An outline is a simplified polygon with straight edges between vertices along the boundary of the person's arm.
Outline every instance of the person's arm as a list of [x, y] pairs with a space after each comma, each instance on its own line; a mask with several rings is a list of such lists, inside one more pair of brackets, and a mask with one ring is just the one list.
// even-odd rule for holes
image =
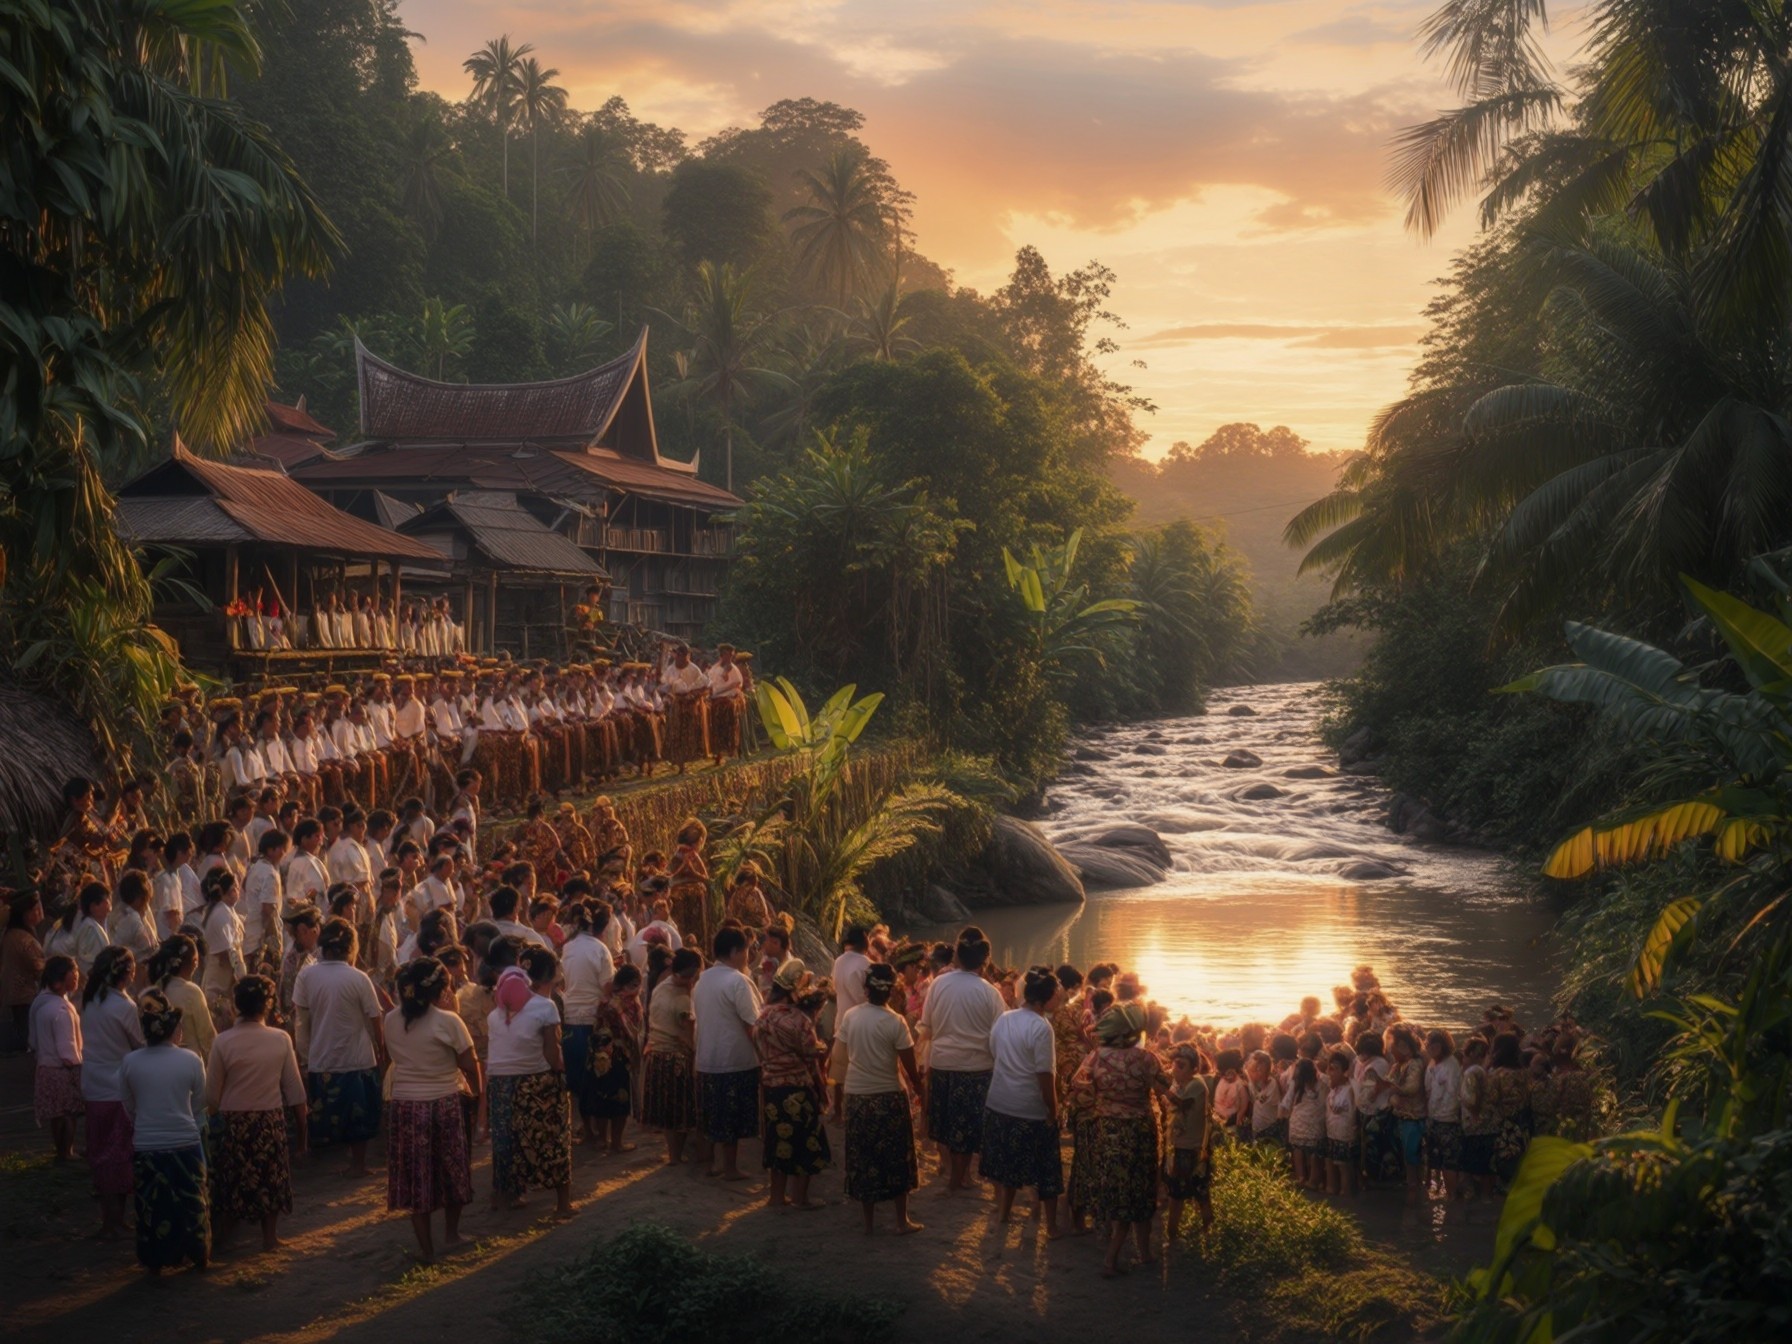
[[561, 1029], [557, 1022], [543, 1026], [542, 1032], [543, 1049], [551, 1072], [564, 1074], [565, 1068], [561, 1040]]
[[294, 1009], [295, 1023], [294, 1036], [296, 1056], [303, 1070], [308, 1059], [308, 1050], [310, 1038], [310, 1014], [308, 1002], [298, 997], [303, 978], [302, 974], [295, 983], [294, 1000]]
[[457, 1053], [456, 1059], [457, 1065], [466, 1081], [471, 1096], [476, 1099], [481, 1095], [482, 1085], [476, 1049], [471, 1045]]
[[921, 1078], [916, 1063], [914, 1047], [910, 1045], [899, 1048], [897, 1058], [913, 1092], [918, 1096], [922, 1090]]
[[837, 1124], [844, 1120], [844, 1085], [849, 1065], [849, 1052], [845, 1042], [837, 1031], [827, 1061], [826, 1076], [832, 1087], [832, 1118]]
[[222, 1063], [214, 1056], [211, 1067], [205, 1070], [204, 1085], [204, 1093], [201, 1102], [203, 1109], [214, 1115], [219, 1111], [224, 1081], [225, 1069]]

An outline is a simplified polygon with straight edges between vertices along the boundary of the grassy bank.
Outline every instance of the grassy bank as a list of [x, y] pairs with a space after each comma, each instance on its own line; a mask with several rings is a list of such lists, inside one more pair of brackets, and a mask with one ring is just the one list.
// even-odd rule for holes
[[[1266, 1330], [1252, 1338], [1393, 1341], [1424, 1337], [1442, 1332], [1450, 1295], [1446, 1285], [1367, 1241], [1355, 1219], [1335, 1205], [1311, 1197], [1294, 1186], [1279, 1155], [1230, 1144], [1215, 1151], [1213, 1181], [1214, 1226], [1201, 1251], [1225, 1294], [1256, 1302]], [[1185, 1231], [1198, 1226], [1192, 1207], [1185, 1216]]]

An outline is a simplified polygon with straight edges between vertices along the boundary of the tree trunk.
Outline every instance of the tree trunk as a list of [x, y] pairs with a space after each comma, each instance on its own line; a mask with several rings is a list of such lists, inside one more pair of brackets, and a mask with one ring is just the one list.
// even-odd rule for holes
[[532, 248], [538, 241], [538, 127], [531, 128], [532, 186], [531, 195], [532, 201]]
[[499, 118], [502, 149], [502, 169], [501, 173], [502, 191], [508, 201], [508, 117], [501, 112]]

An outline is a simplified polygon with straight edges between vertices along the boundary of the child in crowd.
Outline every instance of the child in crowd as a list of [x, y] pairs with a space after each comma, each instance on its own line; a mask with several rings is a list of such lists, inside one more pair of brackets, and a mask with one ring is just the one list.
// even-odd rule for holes
[[1170, 1152], [1163, 1176], [1170, 1201], [1165, 1236], [1174, 1238], [1180, 1234], [1184, 1204], [1192, 1199], [1199, 1213], [1203, 1235], [1212, 1227], [1213, 1215], [1210, 1194], [1211, 1097], [1207, 1082], [1199, 1073], [1201, 1055], [1193, 1044], [1175, 1046], [1171, 1064], [1173, 1087], [1170, 1098], [1172, 1107]]
[[1291, 1083], [1283, 1102], [1295, 1182], [1304, 1187], [1323, 1192], [1326, 1187], [1326, 1094], [1313, 1059], [1303, 1058], [1296, 1062], [1291, 1073]]
[[1335, 1196], [1355, 1197], [1360, 1146], [1358, 1140], [1358, 1112], [1351, 1077], [1353, 1057], [1345, 1050], [1337, 1047], [1326, 1056], [1328, 1093], [1326, 1102], [1327, 1192]]

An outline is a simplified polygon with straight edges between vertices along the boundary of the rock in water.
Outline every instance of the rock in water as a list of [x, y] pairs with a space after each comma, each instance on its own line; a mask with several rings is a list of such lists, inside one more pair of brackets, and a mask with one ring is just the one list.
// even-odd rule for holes
[[1389, 879], [1403, 875], [1404, 870], [1394, 865], [1378, 860], [1364, 858], [1345, 864], [1339, 871], [1339, 875], [1347, 880], [1362, 881]]
[[1246, 749], [1238, 749], [1230, 753], [1222, 760], [1221, 765], [1226, 768], [1237, 769], [1246, 769], [1259, 767], [1263, 764], [1262, 759], [1253, 752]]
[[937, 923], [950, 923], [968, 921], [971, 915], [966, 906], [949, 890], [936, 884], [929, 884], [919, 895], [916, 902], [917, 909], [927, 920]]
[[1169, 752], [1168, 748], [1155, 742], [1145, 742], [1132, 747], [1132, 753], [1136, 755], [1157, 756], [1167, 756]]
[[1336, 772], [1324, 766], [1315, 764], [1306, 766], [1294, 767], [1283, 772], [1283, 777], [1291, 779], [1304, 780], [1327, 779], [1336, 778]]
[[995, 820], [993, 836], [979, 863], [986, 881], [975, 891], [965, 890], [960, 893], [969, 905], [1026, 905], [1083, 902], [1086, 893], [1077, 872], [1036, 826], [1013, 817], [998, 815]]
[[1079, 871], [1086, 888], [1117, 890], [1149, 886], [1161, 881], [1174, 862], [1168, 847], [1159, 835], [1149, 827], [1132, 822], [1113, 826], [1073, 833], [1058, 840], [1058, 851]]
[[1226, 713], [1231, 716], [1240, 717], [1251, 717], [1258, 716], [1259, 711], [1247, 704], [1235, 704], [1227, 709]]
[[1239, 792], [1236, 797], [1241, 800], [1252, 801], [1272, 799], [1287, 796], [1287, 791], [1270, 783], [1261, 783], [1249, 787]]

